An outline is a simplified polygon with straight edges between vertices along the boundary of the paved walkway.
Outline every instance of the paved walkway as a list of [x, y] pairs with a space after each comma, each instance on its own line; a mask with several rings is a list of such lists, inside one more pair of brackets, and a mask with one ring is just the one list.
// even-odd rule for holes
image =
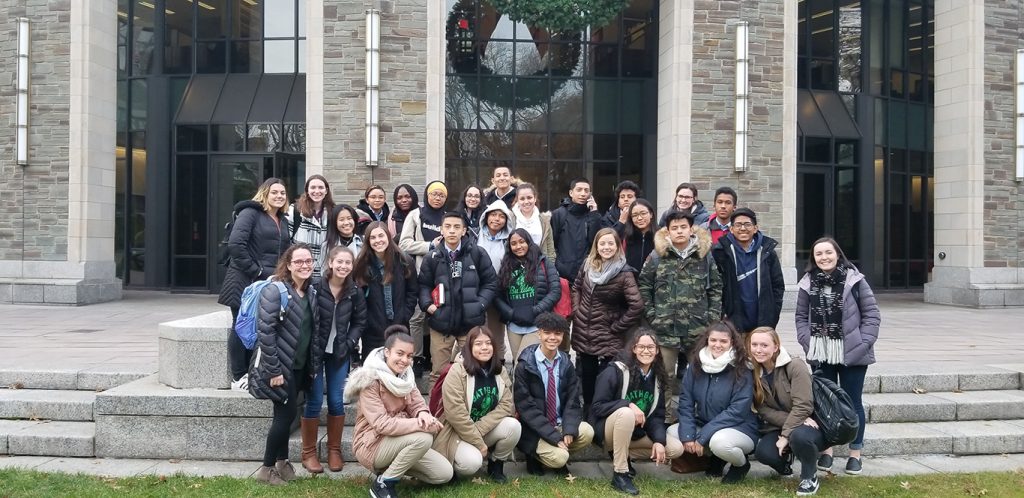
[[[21, 305], [0, 305], [0, 316], [4, 317], [5, 326], [0, 329], [0, 370], [88, 371], [93, 370], [149, 373], [156, 372], [158, 348], [157, 324], [163, 322], [226, 309], [216, 303], [216, 296], [175, 294], [151, 291], [126, 291], [122, 301], [79, 307], [64, 307]], [[952, 366], [1006, 364], [1020, 363], [1024, 345], [1024, 308], [990, 309], [983, 310], [924, 304], [921, 294], [881, 294], [879, 298], [882, 315], [882, 328], [875, 352], [880, 366], [902, 365], [906, 363], [951, 362]], [[779, 329], [788, 349], [797, 351], [793, 313], [785, 311]]]

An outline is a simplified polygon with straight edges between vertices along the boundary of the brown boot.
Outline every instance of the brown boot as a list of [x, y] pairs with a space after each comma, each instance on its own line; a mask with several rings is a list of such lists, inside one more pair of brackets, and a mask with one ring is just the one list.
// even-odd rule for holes
[[318, 459], [317, 445], [319, 418], [308, 418], [302, 417], [300, 428], [302, 443], [301, 459], [303, 467], [309, 472], [313, 474], [323, 473], [323, 468]]
[[329, 415], [327, 419], [327, 430], [328, 468], [333, 472], [338, 472], [343, 469], [344, 463], [341, 452], [341, 442], [343, 429], [345, 422], [345, 416], [331, 416]]

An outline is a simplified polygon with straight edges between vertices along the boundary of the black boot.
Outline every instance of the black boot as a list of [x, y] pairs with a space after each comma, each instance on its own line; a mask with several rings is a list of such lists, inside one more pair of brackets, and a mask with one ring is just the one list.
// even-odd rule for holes
[[[635, 468], [634, 468], [632, 459], [628, 457], [627, 461], [628, 469], [628, 473], [630, 477], [636, 477], [637, 473]], [[609, 458], [614, 460], [614, 456], [613, 452], [608, 452]]]
[[631, 476], [627, 473], [620, 473], [616, 472], [613, 477], [612, 486], [619, 491], [632, 495], [638, 495], [639, 491], [633, 481]]
[[708, 477], [723, 477], [723, 470], [726, 464], [726, 462], [714, 455], [710, 455], [709, 460], [709, 465], [704, 474]]
[[532, 475], [539, 476], [543, 476], [545, 473], [545, 467], [536, 457], [531, 455], [527, 455], [526, 458], [527, 468], [527, 472]]
[[499, 460], [488, 460], [487, 471], [488, 476], [494, 481], [502, 484], [507, 482], [507, 478], [503, 471], [504, 462]]
[[731, 465], [729, 470], [721, 480], [722, 484], [736, 484], [743, 480], [749, 471], [751, 467], [749, 460], [744, 463], [744, 465], [740, 466]]

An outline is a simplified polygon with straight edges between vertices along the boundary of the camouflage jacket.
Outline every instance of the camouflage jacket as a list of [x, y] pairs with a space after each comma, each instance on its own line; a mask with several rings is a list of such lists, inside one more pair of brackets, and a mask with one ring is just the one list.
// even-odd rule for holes
[[706, 229], [696, 228], [696, 249], [684, 258], [670, 248], [667, 229], [662, 228], [654, 235], [655, 247], [644, 266], [639, 278], [639, 289], [645, 304], [644, 315], [648, 323], [657, 332], [661, 346], [688, 348], [709, 324], [721, 318], [722, 279], [713, 260], [710, 256], [711, 238]]

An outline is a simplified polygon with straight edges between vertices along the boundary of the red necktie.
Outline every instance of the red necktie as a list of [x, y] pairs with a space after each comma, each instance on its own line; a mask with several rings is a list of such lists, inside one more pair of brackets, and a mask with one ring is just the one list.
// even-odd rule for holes
[[550, 366], [546, 366], [548, 374], [548, 377], [546, 393], [546, 410], [548, 418], [552, 426], [557, 426], [557, 391], [555, 381], [554, 362], [552, 362]]

